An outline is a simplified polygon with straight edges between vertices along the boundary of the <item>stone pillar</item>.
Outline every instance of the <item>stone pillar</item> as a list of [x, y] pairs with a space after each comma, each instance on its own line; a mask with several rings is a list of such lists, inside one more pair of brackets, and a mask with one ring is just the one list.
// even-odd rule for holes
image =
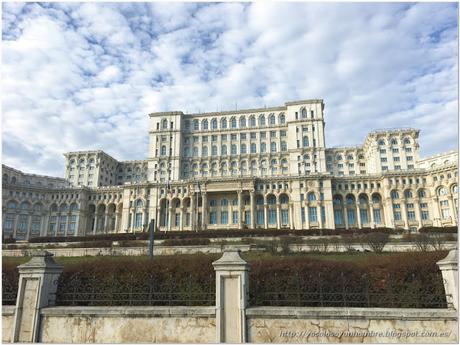
[[255, 207], [254, 206], [254, 191], [251, 191], [250, 194], [250, 216], [250, 228], [253, 229], [255, 228], [255, 224], [254, 219], [255, 219], [254, 214]]
[[317, 212], [318, 214], [319, 228], [322, 229], [323, 229], [323, 225], [322, 212], [322, 206], [321, 202], [318, 202]]
[[202, 229], [205, 230], [206, 230], [207, 226], [207, 195], [206, 193], [202, 193]]
[[357, 223], [358, 229], [361, 229], [362, 227], [362, 222], [361, 217], [359, 204], [357, 202], [356, 207]]
[[180, 210], [180, 218], [179, 222], [180, 220], [179, 229], [181, 231], [183, 231], [184, 215], [184, 207], [181, 207]]
[[242, 227], [242, 191], [238, 191], [238, 227], [241, 231]]
[[267, 229], [268, 229], [268, 204], [266, 202], [266, 198], [264, 198], [264, 228]]
[[169, 206], [167, 212], [168, 210], [167, 216], [168, 218], [167, 231], [171, 231], [172, 223], [172, 209], [171, 204], [170, 206], [171, 201], [169, 201]]
[[97, 234], [96, 233], [98, 218], [98, 214], [96, 213], [98, 212], [94, 213], [94, 218], [93, 231], [93, 235]]
[[452, 307], [458, 310], [458, 251], [459, 250], [455, 249], [450, 251], [448, 255], [443, 259], [437, 262], [437, 264], [442, 273], [442, 274], [446, 296], [446, 299], [450, 307]]
[[455, 225], [455, 221], [457, 216], [455, 210], [455, 208], [452, 195], [448, 195], [447, 198], [448, 198], [449, 206], [451, 217], [452, 226], [453, 225]]
[[347, 212], [348, 210], [346, 206], [344, 206], [343, 209], [343, 215], [345, 223], [345, 227], [348, 231], [349, 227], [348, 216], [348, 212]]
[[294, 225], [294, 217], [293, 213], [294, 215], [293, 208], [293, 203], [289, 203], [289, 225], [291, 230], [295, 228]]
[[421, 213], [420, 209], [419, 200], [417, 197], [414, 201], [415, 210], [416, 218], [418, 222], [418, 228], [420, 229], [422, 226], [422, 220]]
[[106, 233], [107, 233], [109, 229], [108, 225], [109, 221], [108, 210], [106, 207], [106, 210], [104, 214], [104, 221], [103, 232]]
[[246, 311], [248, 295], [248, 275], [249, 267], [248, 263], [241, 258], [238, 250], [233, 249], [229, 249], [224, 251], [223, 257], [212, 263], [216, 272], [216, 342], [219, 343], [223, 342], [228, 343], [242, 343], [246, 342]]
[[190, 224], [191, 230], [196, 230], [195, 225], [196, 210], [195, 209], [195, 203], [194, 198], [195, 200], [195, 195], [193, 194], [191, 194], [190, 201]]
[[40, 309], [54, 305], [57, 286], [57, 280], [62, 271], [63, 267], [54, 261], [51, 253], [45, 251], [35, 254], [30, 261], [22, 265], [18, 266], [19, 272], [19, 285], [13, 324], [13, 342], [39, 342], [40, 314]]
[[371, 203], [369, 203], [370, 220], [370, 226], [371, 228], [375, 228], [374, 212], [372, 211], [374, 211], [373, 204]]
[[309, 206], [307, 202], [304, 207], [305, 209], [305, 218], [306, 222], [305, 223], [307, 231], [310, 227], [310, 221]]
[[278, 203], [276, 203], [276, 227], [278, 230], [281, 229], [281, 205]]
[[407, 209], [406, 202], [405, 200], [401, 202], [401, 211], [402, 219], [404, 223], [404, 229], [409, 229], [408, 220]]
[[[30, 236], [31, 230], [32, 219], [33, 215], [29, 215], [28, 217], [27, 228], [26, 236], [26, 240], [29, 240]], [[67, 229], [66, 227], [66, 231], [67, 233]]]

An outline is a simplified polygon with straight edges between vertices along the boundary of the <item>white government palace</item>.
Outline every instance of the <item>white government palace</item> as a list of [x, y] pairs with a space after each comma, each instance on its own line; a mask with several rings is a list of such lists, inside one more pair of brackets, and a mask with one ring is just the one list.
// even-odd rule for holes
[[36, 236], [66, 236], [143, 231], [152, 217], [161, 231], [259, 228], [266, 229], [365, 228], [392, 227], [415, 231], [424, 226], [443, 226], [458, 225], [457, 190], [458, 153], [454, 151], [423, 159], [419, 158], [418, 130], [409, 128], [377, 130], [368, 134], [361, 146], [327, 148], [325, 142], [324, 102], [320, 99], [288, 102], [278, 107], [195, 114], [185, 114], [179, 111], [149, 114], [149, 152], [146, 160], [119, 161], [102, 151], [79, 151], [66, 153], [65, 179], [24, 173], [4, 165], [2, 174], [3, 236], [24, 240]]

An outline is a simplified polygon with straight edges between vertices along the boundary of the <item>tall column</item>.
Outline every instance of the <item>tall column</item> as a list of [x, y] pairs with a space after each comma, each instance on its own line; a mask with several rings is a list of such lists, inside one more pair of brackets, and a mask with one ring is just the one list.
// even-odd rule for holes
[[349, 227], [348, 216], [347, 208], [345, 205], [343, 208], [343, 215], [345, 223], [345, 227], [348, 231]]
[[93, 233], [94, 236], [96, 233], [97, 226], [98, 220], [98, 215], [96, 212], [94, 215]]
[[167, 212], [168, 216], [168, 223], [167, 230], [170, 231], [171, 231], [173, 215], [172, 210], [173, 210], [171, 206], [171, 205], [170, 201], [168, 204], [169, 204]]
[[308, 203], [306, 203], [304, 204], [305, 214], [305, 221], [306, 219], [305, 225], [306, 223], [306, 228], [307, 230], [310, 229], [310, 220], [309, 207]]
[[26, 236], [26, 240], [29, 240], [30, 236], [31, 229], [32, 215], [30, 215], [28, 216], [27, 229]]
[[383, 225], [386, 227], [395, 227], [394, 218], [394, 213], [393, 211], [391, 198], [384, 198], [386, 199], [382, 202], [382, 206], [381, 213], [383, 209], [383, 215], [382, 219], [384, 223]]
[[108, 219], [109, 221], [108, 214], [108, 210], [107, 208], [104, 214], [104, 221], [103, 232], [106, 233], [108, 232]]
[[184, 212], [184, 208], [182, 207], [180, 207], [180, 223], [179, 227], [180, 231], [183, 231], [183, 227], [184, 219], [183, 220]]
[[440, 208], [439, 199], [436, 195], [432, 200], [432, 208], [431, 208], [433, 211], [433, 226], [441, 226], [441, 212]]
[[115, 217], [114, 232], [117, 233], [118, 233], [119, 217], [120, 217], [119, 212], [118, 214], [115, 210]]
[[242, 191], [238, 191], [238, 225], [239, 229], [242, 229]]
[[281, 218], [280, 220], [281, 214], [280, 209], [280, 205], [277, 201], [276, 205], [277, 221], [277, 229], [280, 229], [281, 227]]
[[268, 229], [268, 204], [266, 203], [266, 199], [264, 196], [264, 228], [267, 229]]
[[289, 225], [291, 230], [295, 229], [294, 228], [294, 226], [293, 205], [292, 203], [289, 203]]
[[453, 202], [453, 198], [452, 195], [448, 195], [449, 209], [450, 209], [451, 219], [452, 224], [455, 224], [455, 221], [457, 216], [455, 211], [455, 207]]
[[250, 228], [253, 229], [255, 228], [255, 224], [254, 219], [255, 219], [254, 214], [255, 207], [254, 206], [254, 192], [252, 189], [250, 192], [250, 216], [251, 214], [250, 221]]
[[19, 215], [20, 214], [16, 214], [14, 218], [13, 227], [13, 238], [16, 238], [16, 235], [17, 231], [16, 231], [18, 223]]
[[357, 202], [356, 207], [357, 221], [358, 229], [361, 229], [362, 227], [362, 222], [361, 217], [359, 204]]
[[205, 193], [202, 193], [202, 226], [203, 230], [206, 230], [208, 221], [207, 220], [207, 193], [203, 192]]
[[403, 219], [404, 225], [404, 229], [409, 229], [408, 220], [407, 211], [406, 202], [404, 201], [402, 201], [400, 205], [401, 205], [402, 221]]
[[196, 230], [195, 223], [196, 212], [195, 207], [195, 195], [193, 194], [191, 194], [190, 201], [190, 222], [191, 230]]
[[323, 225], [322, 212], [322, 205], [321, 201], [318, 202], [318, 208], [317, 206], [318, 213], [317, 211], [318, 215], [319, 227], [321, 229], [323, 229]]
[[370, 219], [370, 224], [371, 222], [370, 227], [372, 228], [376, 227], [376, 226], [374, 218], [374, 211], [373, 204], [371, 203], [369, 203]]
[[420, 229], [422, 226], [422, 220], [421, 213], [420, 209], [419, 200], [418, 198], [415, 198], [414, 203], [415, 208], [415, 212], [416, 218], [418, 222], [418, 228]]

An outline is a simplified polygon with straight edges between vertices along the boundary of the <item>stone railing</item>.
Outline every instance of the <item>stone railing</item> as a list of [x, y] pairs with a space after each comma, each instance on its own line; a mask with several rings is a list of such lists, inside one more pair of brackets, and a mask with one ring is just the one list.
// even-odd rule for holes
[[63, 268], [53, 260], [52, 254], [45, 252], [38, 253], [27, 263], [19, 266], [19, 287], [15, 306], [3, 306], [3, 342], [88, 343], [145, 343], [154, 342], [192, 343], [297, 342], [377, 342], [381, 343], [396, 342], [417, 342], [456, 343], [458, 339], [457, 329], [458, 291], [457, 250], [452, 250], [445, 259], [438, 262], [444, 281], [445, 292], [448, 297], [448, 308], [441, 309], [353, 308], [309, 307], [249, 307], [248, 302], [248, 278], [250, 267], [240, 256], [238, 250], [229, 249], [213, 264], [216, 277], [215, 307], [124, 306], [120, 307], [76, 306], [54, 307], [58, 280]]

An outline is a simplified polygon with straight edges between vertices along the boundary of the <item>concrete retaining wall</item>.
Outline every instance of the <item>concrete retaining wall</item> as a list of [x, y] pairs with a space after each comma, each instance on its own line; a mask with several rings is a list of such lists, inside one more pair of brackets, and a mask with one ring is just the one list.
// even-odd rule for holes
[[[397, 309], [375, 308], [304, 308], [282, 307], [254, 307], [246, 309], [247, 341], [253, 343], [340, 343], [458, 343], [457, 322], [457, 312], [452, 309]], [[214, 343], [216, 339], [216, 307], [52, 307], [41, 310], [40, 342], [47, 343]], [[3, 342], [10, 342], [14, 307], [3, 306]]]
[[281, 307], [258, 307], [246, 309], [247, 321], [248, 341], [255, 343], [288, 343], [458, 343], [457, 318], [456, 310], [414, 309], [360, 308], [303, 308]]

